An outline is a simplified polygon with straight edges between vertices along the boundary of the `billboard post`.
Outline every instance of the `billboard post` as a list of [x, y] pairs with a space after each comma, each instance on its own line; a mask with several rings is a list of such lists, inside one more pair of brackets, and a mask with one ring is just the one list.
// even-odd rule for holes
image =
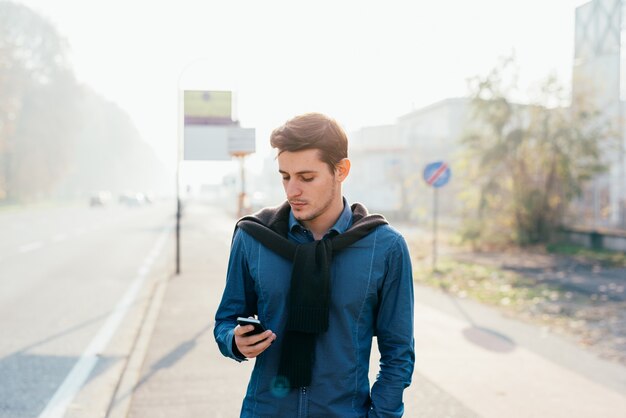
[[239, 159], [240, 163], [240, 170], [241, 186], [237, 204], [237, 215], [239, 218], [245, 215], [246, 188], [245, 175], [245, 157], [255, 151], [255, 130], [253, 129], [236, 128], [230, 130], [228, 138], [228, 150], [231, 155]]

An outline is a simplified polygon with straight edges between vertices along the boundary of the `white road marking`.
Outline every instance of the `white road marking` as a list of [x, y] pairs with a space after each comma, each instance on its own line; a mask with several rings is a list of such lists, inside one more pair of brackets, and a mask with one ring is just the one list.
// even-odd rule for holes
[[32, 251], [37, 249], [43, 246], [43, 242], [39, 241], [35, 241], [37, 242], [32, 242], [27, 244], [21, 245], [18, 249], [19, 253], [24, 253]]
[[136, 298], [154, 261], [162, 250], [172, 227], [168, 226], [164, 230], [150, 253], [139, 269], [138, 274], [124, 295], [101, 328], [85, 350], [76, 364], [46, 406], [38, 418], [60, 418], [64, 416], [67, 408], [80, 390], [98, 361], [98, 354], [104, 350], [116, 331], [119, 325]]

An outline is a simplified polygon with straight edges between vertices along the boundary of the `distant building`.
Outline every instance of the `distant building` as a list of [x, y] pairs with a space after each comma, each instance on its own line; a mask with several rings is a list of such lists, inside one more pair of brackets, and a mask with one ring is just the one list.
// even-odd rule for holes
[[572, 93], [574, 106], [581, 100], [586, 100], [603, 114], [604, 122], [609, 123], [616, 136], [617, 148], [607, 148], [603, 156], [609, 167], [609, 173], [595, 178], [585, 190], [583, 196], [577, 203], [577, 217], [579, 222], [591, 226], [616, 227], [626, 228], [626, 169], [624, 155], [626, 148], [624, 118], [626, 116], [624, 102], [626, 95], [626, 67], [622, 66], [622, 27], [624, 4], [619, 0], [594, 0], [576, 8], [575, 47]]
[[404, 193], [402, 177], [408, 163], [407, 156], [407, 144], [399, 142], [395, 124], [378, 126], [365, 127], [349, 135], [349, 156], [352, 162], [351, 173], [345, 184], [345, 194], [351, 202], [360, 202], [366, 205], [370, 211], [383, 213], [391, 217], [404, 217]]
[[[398, 118], [395, 124], [370, 127], [366, 127], [350, 134], [350, 147], [349, 154], [353, 164], [352, 172], [346, 184], [346, 195], [352, 200], [360, 201], [366, 204], [370, 210], [383, 213], [387, 216], [410, 220], [421, 220], [431, 217], [432, 197], [432, 190], [422, 179], [423, 168], [430, 162], [443, 160], [452, 166], [453, 173], [470, 100], [466, 98], [450, 98], [411, 112]], [[453, 218], [458, 207], [458, 201], [455, 197], [458, 187], [452, 182], [439, 191], [441, 214]]]

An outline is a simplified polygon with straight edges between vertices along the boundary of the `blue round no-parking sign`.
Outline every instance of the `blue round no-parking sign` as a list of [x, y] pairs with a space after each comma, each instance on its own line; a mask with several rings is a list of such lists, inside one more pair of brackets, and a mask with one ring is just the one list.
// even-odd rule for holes
[[440, 161], [430, 163], [424, 168], [423, 177], [426, 183], [436, 188], [440, 188], [447, 184], [450, 179], [451, 175], [451, 171], [447, 163]]

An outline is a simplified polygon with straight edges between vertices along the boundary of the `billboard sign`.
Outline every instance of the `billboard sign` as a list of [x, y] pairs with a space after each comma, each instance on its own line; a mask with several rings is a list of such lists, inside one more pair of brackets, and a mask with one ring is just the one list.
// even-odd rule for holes
[[231, 160], [232, 157], [228, 151], [228, 137], [230, 127], [226, 126], [196, 125], [184, 126], [184, 135], [183, 160]]
[[232, 124], [232, 92], [228, 91], [213, 91], [191, 90], [184, 90], [184, 125], [223, 125]]
[[183, 159], [188, 160], [204, 161], [209, 160], [231, 160], [232, 156], [241, 155], [246, 155], [255, 152], [255, 128], [242, 128], [234, 126], [190, 125], [184, 127], [184, 136]]
[[229, 132], [228, 141], [228, 150], [231, 155], [235, 155], [250, 154], [255, 152], [255, 128], [231, 128]]

